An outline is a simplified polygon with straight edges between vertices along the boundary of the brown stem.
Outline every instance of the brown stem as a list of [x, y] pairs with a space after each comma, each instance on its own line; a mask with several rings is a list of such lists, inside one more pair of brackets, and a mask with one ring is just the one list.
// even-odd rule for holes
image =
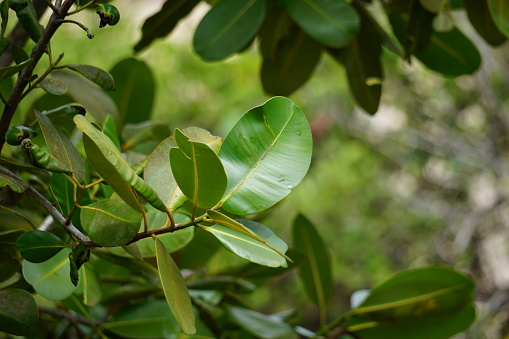
[[32, 77], [33, 72], [40, 59], [44, 54], [52, 37], [61, 24], [60, 20], [65, 18], [71, 6], [74, 4], [75, 0], [65, 0], [63, 4], [58, 9], [58, 13], [53, 13], [41, 37], [35, 46], [30, 56], [33, 60], [31, 64], [21, 71], [19, 75], [5, 107], [0, 122], [0, 153], [3, 148], [6, 134], [23, 94], [23, 92]]

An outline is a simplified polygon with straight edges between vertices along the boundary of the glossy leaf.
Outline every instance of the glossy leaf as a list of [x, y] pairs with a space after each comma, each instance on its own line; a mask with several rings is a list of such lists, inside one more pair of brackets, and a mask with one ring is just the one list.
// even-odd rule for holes
[[0, 81], [1, 81], [14, 75], [21, 71], [21, 70], [25, 68], [32, 63], [33, 59], [29, 59], [16, 65], [2, 68], [0, 68]]
[[266, 5], [264, 0], [223, 0], [217, 4], [207, 13], [198, 26], [195, 32], [193, 40], [194, 51], [204, 59], [210, 61], [223, 59], [240, 50], [250, 41], [252, 40], [259, 29], [264, 19], [266, 10]]
[[139, 231], [143, 217], [139, 211], [133, 209], [122, 200], [118, 199], [112, 199], [108, 200], [102, 200], [87, 206], [83, 206], [81, 212], [81, 223], [89, 238], [97, 244], [101, 246], [118, 246], [126, 244], [134, 238]]
[[199, 2], [199, 0], [188, 0], [178, 1], [168, 0], [163, 4], [162, 8], [146, 20], [142, 27], [142, 36], [139, 42], [134, 47], [134, 51], [139, 51], [149, 45], [158, 38], [166, 36], [172, 31], [182, 18], [186, 17], [195, 7]]
[[39, 314], [37, 304], [34, 298], [29, 292], [19, 289], [9, 289], [0, 291], [0, 332], [4, 332], [16, 335], [23, 335], [28, 334], [30, 328], [38, 322]]
[[472, 296], [474, 285], [472, 279], [450, 268], [437, 266], [403, 271], [372, 289], [370, 294], [360, 306], [352, 311], [352, 315], [347, 322], [348, 330], [354, 332], [363, 338], [402, 337], [413, 339], [435, 338], [442, 339], [448, 338], [470, 326], [475, 317]]
[[151, 70], [145, 62], [132, 58], [128, 58], [121, 61], [114, 66], [110, 72], [116, 81], [116, 91], [110, 94], [117, 105], [119, 114], [118, 117], [118, 126], [123, 125], [126, 123], [138, 123], [143, 121], [150, 120], [155, 94], [155, 80]]
[[299, 266], [300, 277], [308, 296], [321, 310], [325, 310], [332, 291], [332, 279], [330, 259], [325, 245], [320, 235], [310, 221], [302, 215], [298, 215], [293, 224], [293, 246], [301, 251], [304, 256], [303, 260]]
[[224, 168], [216, 153], [209, 147], [205, 144], [191, 140], [177, 129], [175, 135], [176, 141], [179, 148], [170, 148], [170, 163], [173, 174], [178, 186], [195, 207], [202, 208], [209, 208], [215, 205], [220, 200], [224, 193], [227, 185], [227, 180]]
[[115, 86], [115, 82], [111, 74], [95, 66], [87, 65], [70, 64], [65, 67], [77, 72], [92, 82], [98, 85], [105, 90], [110, 91], [114, 91], [116, 90]]
[[52, 155], [62, 164], [63, 168], [68, 169], [72, 172], [78, 181], [83, 181], [85, 174], [84, 162], [76, 148], [65, 134], [56, 127], [46, 115], [36, 111], [35, 113], [50, 153]]
[[486, 42], [493, 46], [499, 46], [506, 40], [506, 36], [499, 30], [492, 17], [490, 11], [488, 0], [463, 0], [464, 7], [470, 22], [480, 36], [481, 35]]
[[28, 187], [28, 184], [24, 181], [16, 179], [3, 173], [0, 173], [0, 189], [4, 187], [8, 186], [13, 192], [20, 193], [24, 192]]
[[489, 8], [489, 11], [494, 22], [498, 29], [507, 37], [509, 37], [509, 3], [504, 0], [487, 0]]
[[86, 111], [93, 115], [97, 121], [103, 121], [110, 115], [116, 118], [118, 114], [118, 111], [115, 102], [102, 90], [79, 75], [70, 72], [60, 71], [55, 71], [50, 74], [52, 74], [52, 78], [62, 82], [67, 86], [68, 90], [67, 94], [75, 101], [83, 105], [86, 109]]
[[358, 30], [360, 22], [356, 12], [345, 0], [283, 0], [284, 6], [294, 21], [310, 36], [317, 41], [329, 47], [342, 47], [348, 44], [348, 43]]
[[39, 263], [47, 260], [51, 258], [67, 246], [60, 238], [50, 232], [35, 230], [23, 234], [17, 239], [16, 244], [20, 251], [23, 258], [28, 261], [35, 263]]
[[113, 332], [118, 335], [129, 338], [163, 338], [171, 334], [177, 334], [181, 332], [175, 319], [172, 315], [166, 301], [158, 299], [137, 305], [122, 310], [109, 321], [101, 326], [101, 329], [106, 329]]
[[164, 293], [169, 306], [177, 322], [184, 333], [191, 334], [196, 333], [195, 322], [195, 318], [188, 290], [183, 277], [179, 269], [167, 251], [163, 243], [157, 238], [155, 238], [155, 249], [159, 274]]
[[261, 81], [264, 89], [267, 94], [288, 96], [305, 83], [310, 77], [320, 59], [322, 49], [322, 45], [313, 40], [303, 31], [294, 25], [290, 30], [289, 34], [280, 40], [275, 51], [270, 58], [264, 58], [261, 70]]
[[94, 168], [108, 183], [119, 196], [130, 206], [138, 212], [140, 209], [136, 196], [134, 195], [133, 188], [139, 193], [153, 206], [162, 211], [166, 211], [166, 207], [157, 194], [149, 185], [145, 183], [127, 163], [112, 141], [105, 134], [98, 130], [83, 116], [77, 115], [74, 120], [78, 128], [84, 132], [84, 146], [89, 160]]
[[270, 316], [248, 309], [232, 306], [227, 307], [228, 314], [236, 324], [243, 328], [243, 329], [257, 337], [267, 339], [286, 339], [297, 338], [297, 335], [293, 331], [291, 326], [283, 321], [279, 318], [274, 316]]
[[50, 94], [59, 96], [64, 95], [68, 92], [68, 89], [66, 85], [62, 82], [58, 80], [54, 79], [50, 77], [47, 77], [38, 85], [42, 88], [48, 93]]
[[367, 113], [372, 114], [376, 113], [378, 109], [381, 97], [383, 76], [383, 70], [380, 59], [381, 57], [381, 47], [378, 33], [368, 21], [369, 19], [364, 12], [361, 12], [361, 27], [359, 33], [354, 37], [349, 45], [343, 49], [339, 50], [329, 50], [332, 56], [345, 65], [345, 67], [350, 89], [356, 101]]
[[219, 152], [219, 156], [224, 166], [228, 179], [228, 187], [225, 195], [222, 199], [224, 209], [238, 215], [247, 215], [262, 211], [270, 207], [288, 195], [292, 190], [302, 179], [306, 173], [310, 164], [312, 148], [312, 139], [309, 124], [301, 110], [291, 100], [281, 97], [277, 97], [267, 101], [264, 105], [254, 108], [242, 116], [225, 139]]
[[70, 280], [70, 268], [68, 256], [72, 249], [64, 249], [47, 261], [40, 263], [33, 263], [26, 261], [23, 264], [23, 275], [27, 282], [31, 284], [37, 293], [50, 300], [62, 300], [70, 296], [76, 288]]
[[[287, 267], [286, 259], [268, 246], [256, 240], [252, 237], [228, 227], [217, 225], [210, 227], [203, 226], [202, 229], [214, 235], [226, 249], [249, 261], [262, 265], [272, 267]], [[287, 248], [286, 244], [274, 235], [272, 231], [266, 227], [260, 224], [251, 221], [243, 220], [243, 225], [247, 227], [261, 238], [270, 244], [280, 252], [285, 253]]]

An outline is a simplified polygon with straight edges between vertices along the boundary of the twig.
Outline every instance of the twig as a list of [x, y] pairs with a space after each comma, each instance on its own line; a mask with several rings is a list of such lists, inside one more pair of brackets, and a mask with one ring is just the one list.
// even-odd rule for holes
[[57, 309], [49, 308], [50, 307], [39, 306], [39, 312], [44, 313], [56, 318], [65, 319], [69, 320], [72, 323], [78, 323], [90, 326], [93, 324], [95, 326], [101, 326], [101, 323], [97, 322], [93, 322], [91, 325], [91, 323], [88, 319], [80, 315], [76, 314], [72, 314], [72, 313]]
[[64, 53], [63, 53], [59, 55], [59, 56], [53, 64], [52, 62], [48, 69], [44, 72], [44, 74], [39, 77], [32, 85], [32, 86], [23, 93], [21, 99], [25, 97], [45, 79], [47, 78], [47, 77], [55, 68], [62, 59], [64, 57]]
[[47, 49], [49, 43], [54, 34], [61, 24], [60, 19], [64, 19], [71, 6], [75, 3], [76, 0], [65, 0], [63, 4], [59, 7], [57, 1], [58, 12], [52, 14], [48, 23], [39, 40], [32, 51], [30, 58], [33, 59], [32, 63], [22, 70], [19, 75], [5, 107], [0, 122], [0, 153], [4, 146], [6, 133], [9, 128], [10, 124], [17, 109], [25, 88], [32, 78], [32, 73], [43, 55]]
[[60, 19], [59, 22], [64, 23], [70, 23], [75, 24], [81, 28], [87, 33], [87, 37], [90, 39], [92, 39], [94, 36], [86, 26], [79, 22], [74, 20]]

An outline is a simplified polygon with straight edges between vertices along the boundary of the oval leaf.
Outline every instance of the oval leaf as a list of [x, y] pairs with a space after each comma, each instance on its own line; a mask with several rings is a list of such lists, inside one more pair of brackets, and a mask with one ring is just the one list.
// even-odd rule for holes
[[252, 40], [259, 29], [265, 16], [266, 6], [264, 0], [223, 0], [216, 5], [207, 13], [198, 26], [195, 32], [193, 41], [194, 51], [204, 59], [209, 61], [222, 59], [242, 49], [246, 44]]
[[47, 77], [38, 85], [42, 88], [48, 93], [54, 95], [60, 96], [66, 94], [68, 90], [67, 86], [62, 82], [58, 80], [54, 79], [50, 77]]
[[129, 206], [138, 211], [140, 210], [137, 199], [132, 191], [131, 187], [135, 189], [153, 206], [161, 211], [166, 212], [167, 208], [158, 196], [156, 192], [146, 183], [136, 173], [127, 163], [112, 141], [105, 134], [98, 130], [84, 117], [80, 115], [75, 115], [74, 120], [78, 128], [84, 132], [84, 140], [85, 150], [89, 160], [94, 168], [108, 183], [113, 189]]
[[[286, 244], [280, 239], [269, 229], [265, 226], [252, 221], [245, 220], [241, 220], [242, 224], [272, 246], [270, 247], [254, 239], [250, 236], [228, 227], [217, 225], [210, 227], [202, 226], [201, 229], [213, 234], [227, 250], [245, 259], [258, 264], [271, 267], [287, 267], [286, 259], [277, 252], [285, 253], [287, 249]], [[271, 247], [277, 248], [278, 252], [272, 249]]]
[[463, 3], [470, 22], [475, 29], [483, 38], [488, 43], [493, 46], [498, 46], [506, 41], [506, 37], [498, 28], [494, 22], [489, 9], [488, 0], [464, 0]]
[[224, 209], [238, 215], [247, 215], [262, 211], [272, 206], [289, 194], [296, 185], [302, 180], [310, 165], [312, 149], [312, 138], [309, 124], [301, 110], [291, 100], [280, 97], [276, 97], [268, 101], [263, 105], [255, 108], [246, 113], [236, 124], [225, 139], [219, 151], [219, 156], [224, 166], [228, 180], [228, 187], [222, 200]]
[[294, 21], [311, 37], [326, 46], [333, 47], [341, 47], [346, 45], [356, 33], [359, 27], [359, 18], [355, 10], [344, 0], [284, 0], [284, 6]]
[[27, 60], [22, 62], [16, 65], [8, 67], [0, 68], [0, 81], [1, 81], [12, 76], [16, 74], [29, 65], [33, 60], [34, 59], [29, 59]]
[[220, 201], [226, 189], [227, 183], [226, 173], [223, 166], [216, 153], [205, 144], [198, 142], [191, 141], [181, 131], [177, 129], [175, 135], [176, 141], [179, 148], [174, 148], [170, 149], [170, 162], [172, 171], [175, 179], [182, 191], [195, 207], [202, 208], [210, 208]]
[[32, 285], [37, 293], [50, 300], [63, 300], [70, 296], [76, 288], [70, 280], [70, 269], [69, 256], [71, 249], [66, 248], [61, 251], [50, 259], [41, 263], [33, 263], [26, 261], [23, 264], [23, 275], [26, 281]]
[[89, 238], [97, 244], [101, 246], [118, 246], [126, 244], [134, 238], [139, 231], [143, 217], [141, 213], [133, 209], [122, 200], [118, 199], [113, 199], [109, 200], [102, 200], [87, 206], [83, 206], [81, 210], [81, 223]]
[[37, 323], [39, 316], [37, 304], [33, 296], [29, 292], [18, 289], [11, 289], [0, 291], [0, 331], [16, 335], [27, 335], [31, 327]]
[[98, 85], [105, 90], [110, 91], [116, 91], [114, 79], [111, 74], [101, 69], [94, 66], [88, 65], [84, 65], [70, 64], [65, 67], [70, 69], [79, 73], [89, 80]]
[[44, 231], [34, 230], [23, 234], [17, 239], [16, 244], [19, 249], [20, 249], [22, 257], [26, 260], [35, 263], [39, 263], [47, 260], [51, 258], [67, 246], [62, 240], [52, 233]]
[[[488, 2], [489, 10], [494, 21], [499, 30], [507, 37], [509, 37], [509, 3], [505, 0], [487, 0]], [[480, 1], [482, 0], [477, 0]]]
[[303, 261], [299, 266], [300, 277], [308, 296], [321, 310], [325, 310], [332, 290], [332, 280], [330, 258], [322, 239], [310, 221], [302, 215], [299, 215], [294, 222], [293, 227], [293, 242], [294, 248], [301, 250], [304, 257]]
[[195, 322], [195, 318], [189, 293], [183, 277], [179, 269], [167, 251], [163, 243], [158, 238], [154, 238], [155, 242], [155, 249], [159, 274], [166, 299], [169, 306], [179, 325], [184, 333], [191, 334], [196, 333]]
[[68, 137], [61, 131], [57, 129], [57, 128], [45, 114], [35, 111], [36, 116], [40, 126], [50, 154], [54, 156], [62, 166], [72, 172], [78, 181], [83, 181], [85, 174], [85, 169], [84, 162], [79, 153]]

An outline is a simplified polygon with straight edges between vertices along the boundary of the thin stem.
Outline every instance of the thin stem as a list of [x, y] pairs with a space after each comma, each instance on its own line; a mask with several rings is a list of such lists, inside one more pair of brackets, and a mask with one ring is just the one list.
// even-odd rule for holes
[[86, 26], [79, 22], [74, 20], [62, 19], [58, 21], [61, 23], [70, 23], [74, 24], [78, 26], [86, 32], [89, 39], [92, 39], [94, 36]]
[[23, 94], [21, 98], [21, 100], [25, 97], [45, 79], [46, 79], [49, 74], [53, 71], [64, 56], [64, 53], [63, 53], [59, 55], [54, 64], [50, 59], [50, 65], [48, 69], [31, 85]]
[[51, 0], [45, 0], [45, 1], [49, 7], [53, 10], [54, 13], [58, 13], [58, 8], [56, 8], [53, 4]]
[[350, 313], [351, 312], [345, 312], [328, 324], [324, 326], [318, 331], [317, 331], [313, 337], [314, 338], [328, 334], [331, 330], [341, 325], [345, 322], [347, 317]]
[[[66, 319], [72, 322], [73, 322], [89, 326], [91, 325], [91, 322], [86, 318], [80, 315], [67, 312], [62, 310], [50, 308], [49, 307], [39, 306], [39, 312], [42, 313], [47, 314], [53, 317], [61, 319]], [[98, 323], [94, 323], [95, 326], [99, 326], [102, 324], [97, 322]]]
[[72, 15], [77, 13], [80, 12], [88, 7], [93, 4], [95, 4], [96, 0], [92, 0], [90, 1], [86, 4], [73, 11], [71, 11], [67, 14], [69, 15]]

